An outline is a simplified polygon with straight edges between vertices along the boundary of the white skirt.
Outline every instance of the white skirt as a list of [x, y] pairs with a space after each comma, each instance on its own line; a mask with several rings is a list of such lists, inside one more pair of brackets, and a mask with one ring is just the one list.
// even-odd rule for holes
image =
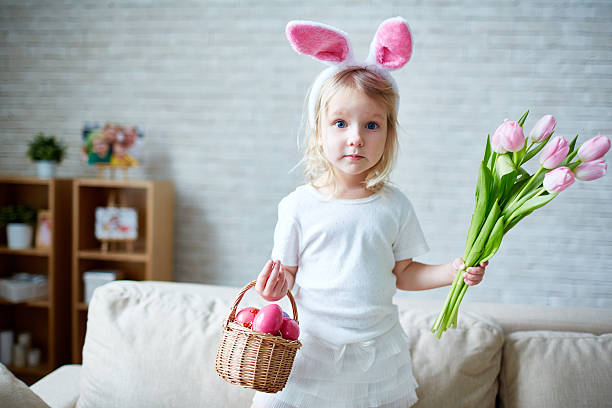
[[411, 358], [406, 335], [398, 322], [391, 330], [370, 341], [337, 346], [305, 332], [300, 333], [300, 340], [303, 345], [296, 355], [290, 376], [284, 389], [275, 394], [257, 392], [252, 400], [256, 408], [406, 408], [416, 403], [418, 399], [415, 390], [418, 386], [412, 372]]

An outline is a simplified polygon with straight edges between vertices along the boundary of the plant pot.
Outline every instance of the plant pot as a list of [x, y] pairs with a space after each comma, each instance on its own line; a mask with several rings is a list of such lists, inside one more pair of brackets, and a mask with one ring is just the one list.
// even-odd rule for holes
[[31, 246], [33, 234], [33, 229], [32, 225], [28, 224], [18, 223], [8, 223], [6, 232], [7, 234], [8, 247], [11, 249], [19, 249], [30, 248]]
[[38, 173], [38, 177], [43, 179], [52, 178], [56, 177], [57, 161], [52, 161], [45, 160], [41, 161], [36, 161], [37, 169]]

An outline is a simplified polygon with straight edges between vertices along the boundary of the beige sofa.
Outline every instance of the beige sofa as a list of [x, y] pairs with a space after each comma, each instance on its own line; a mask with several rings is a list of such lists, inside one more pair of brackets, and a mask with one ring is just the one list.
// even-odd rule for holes
[[[447, 331], [440, 341], [428, 331], [442, 302], [416, 302], [405, 293], [396, 296], [402, 324], [411, 342], [415, 374], [419, 383], [417, 407], [612, 407], [612, 315], [611, 310], [544, 307], [470, 303], [467, 299], [461, 309], [458, 329]], [[240, 288], [181, 283], [118, 281], [97, 289], [90, 305], [82, 365], [63, 366], [29, 388], [51, 407], [249, 407], [253, 391], [225, 383], [215, 374], [214, 359], [222, 325]], [[250, 289], [239, 307], [264, 305], [263, 300]], [[285, 298], [279, 303], [286, 311], [290, 306]]]

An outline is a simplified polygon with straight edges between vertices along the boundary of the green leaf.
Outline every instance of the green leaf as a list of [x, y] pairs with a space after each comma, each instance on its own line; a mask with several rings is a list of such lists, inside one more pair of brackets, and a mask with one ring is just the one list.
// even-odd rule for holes
[[484, 155], [483, 162], [486, 163], [488, 168], [491, 169], [490, 164], [490, 160], [492, 150], [491, 148], [490, 139], [490, 135], [488, 135], [486, 144], [485, 151]]
[[490, 171], [492, 175], [493, 174], [495, 173], [495, 165], [497, 158], [499, 155], [498, 153], [493, 151], [489, 159], [489, 163], [487, 163], [487, 167]]
[[496, 161], [496, 173], [499, 178], [506, 174], [513, 172], [515, 169], [514, 165], [508, 154], [502, 154], [504, 155], [499, 155]]
[[520, 167], [520, 165], [524, 162], [523, 158], [524, 159], [527, 149], [527, 140], [525, 140], [525, 142], [521, 150], [517, 152], [516, 153], [517, 158], [516, 163], [516, 167]]
[[487, 261], [496, 253], [500, 246], [502, 239], [504, 235], [504, 229], [505, 221], [503, 216], [499, 217], [488, 239], [483, 252], [484, 256], [477, 264]]
[[505, 224], [504, 229], [504, 234], [505, 234], [509, 231], [521, 220], [525, 217], [529, 215], [532, 212], [529, 212], [518, 218], [516, 218], [509, 222]]
[[574, 151], [576, 142], [578, 137], [578, 133], [572, 140], [569, 145], [570, 150], [569, 151], [570, 153]]
[[552, 137], [552, 133], [551, 136], [544, 141], [540, 143], [539, 143], [537, 147], [529, 151], [523, 158], [520, 165], [529, 161], [530, 160], [541, 151], [550, 140]]
[[[530, 199], [536, 195], [538, 190], [536, 189], [529, 188], [529, 191], [525, 192], [521, 199], [516, 202], [509, 207], [503, 209], [502, 213], [504, 217], [508, 218], [520, 207], [524, 204]], [[510, 204], [514, 198], [512, 197], [508, 201]]]
[[507, 195], [500, 200], [500, 207], [503, 208], [507, 205], [505, 204], [512, 202], [514, 199], [523, 188], [526, 184], [531, 176], [527, 175], [528, 176], [521, 174], [521, 177], [518, 178]]
[[36, 221], [36, 217], [37, 213], [36, 210], [28, 205], [22, 204], [16, 205], [7, 205], [0, 208], [0, 226], [9, 224], [10, 223], [21, 223], [34, 224]]
[[568, 166], [568, 162], [569, 164], [574, 158], [577, 155], [578, 151], [575, 151], [569, 154], [568, 155], [560, 165], [561, 166]]
[[520, 181], [524, 179], [526, 179], [530, 177], [529, 173], [524, 169], [521, 167], [519, 167], [518, 170], [521, 177], [518, 181]]
[[533, 197], [526, 201], [511, 214], [507, 219], [506, 223], [505, 232], [506, 232], [522, 219], [532, 212], [541, 207], [545, 205], [553, 199], [559, 194], [557, 193], [538, 196]]
[[504, 175], [503, 175], [500, 181], [500, 189], [498, 194], [499, 200], [504, 200], [506, 196], [507, 196], [514, 185], [517, 177], [517, 171], [513, 171]]
[[485, 245], [494, 226], [498, 219], [500, 212], [500, 208], [498, 204], [498, 200], [495, 200], [491, 210], [487, 216], [486, 220], [479, 233], [468, 255], [464, 260], [467, 267], [473, 266], [483, 252]]
[[35, 161], [46, 160], [61, 162], [64, 156], [67, 147], [62, 143], [56, 140], [55, 136], [45, 136], [43, 132], [39, 132], [29, 144], [27, 155], [29, 158]]
[[489, 180], [491, 177], [489, 171], [484, 162], [481, 162], [477, 184], [475, 198], [476, 196], [476, 202], [474, 211], [472, 215], [470, 226], [468, 231], [464, 255], [464, 259], [466, 259], [476, 238], [476, 235], [484, 221], [486, 213], [489, 195]]
[[529, 113], [529, 111], [528, 109], [518, 121], [518, 123], [522, 128], [523, 126], [525, 121]]
[[500, 201], [502, 201], [512, 188], [516, 180], [517, 172], [512, 161], [507, 154], [498, 156], [496, 163], [496, 179], [498, 180], [497, 185], [494, 196], [500, 198]]
[[[504, 216], [508, 217], [512, 212], [521, 205], [526, 202], [526, 200], [534, 196], [541, 187], [544, 179], [547, 172], [544, 168], [539, 174], [535, 174], [526, 179], [525, 178], [525, 182], [529, 182], [531, 178], [536, 177], [531, 182], [527, 190], [523, 192], [523, 194], [521, 198], [518, 202], [513, 204], [511, 208], [504, 208], [503, 212]], [[504, 203], [502, 207], [505, 207], [507, 203], [512, 203], [517, 196], [522, 190], [524, 186], [523, 178], [521, 178], [520, 181], [522, 185], [519, 186], [515, 185], [509, 194], [508, 199]]]

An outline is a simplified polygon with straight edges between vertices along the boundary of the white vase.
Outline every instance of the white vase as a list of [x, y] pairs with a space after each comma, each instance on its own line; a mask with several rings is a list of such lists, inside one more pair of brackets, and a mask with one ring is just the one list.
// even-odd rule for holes
[[56, 174], [57, 165], [57, 161], [40, 160], [42, 161], [36, 161], [38, 173], [38, 177], [42, 179], [54, 178]]
[[31, 225], [23, 223], [9, 223], [6, 230], [7, 234], [8, 247], [11, 249], [18, 249], [29, 248], [31, 247], [33, 232], [33, 228]]

